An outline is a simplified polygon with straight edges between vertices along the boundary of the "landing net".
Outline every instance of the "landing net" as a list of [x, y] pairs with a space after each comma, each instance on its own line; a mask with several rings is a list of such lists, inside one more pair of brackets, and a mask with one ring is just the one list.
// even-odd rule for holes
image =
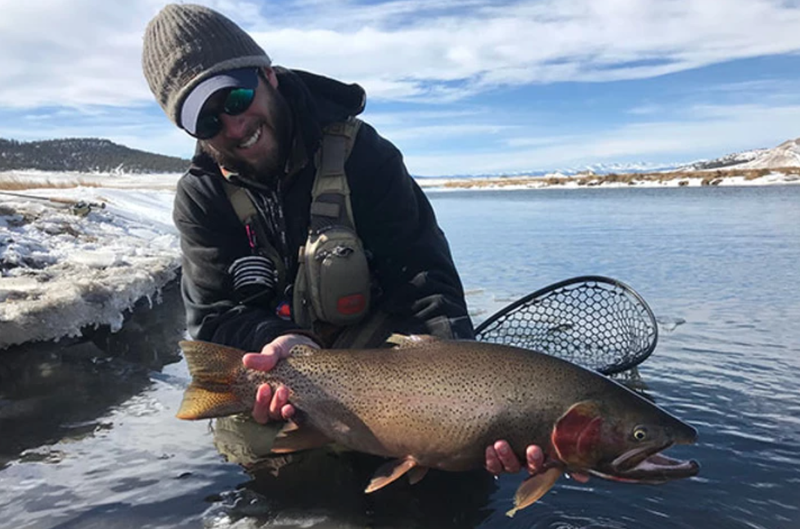
[[511, 304], [490, 317], [476, 328], [476, 338], [481, 341], [515, 346], [547, 353], [608, 375], [628, 370], [644, 361], [655, 349], [658, 337], [657, 324], [652, 311], [640, 295], [624, 283], [602, 276], [583, 276], [556, 283], [531, 294]]

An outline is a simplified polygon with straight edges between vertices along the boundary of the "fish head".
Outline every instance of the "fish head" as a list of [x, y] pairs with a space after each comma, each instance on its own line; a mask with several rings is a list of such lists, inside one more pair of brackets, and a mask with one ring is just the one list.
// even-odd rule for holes
[[632, 400], [626, 399], [621, 403], [612, 399], [608, 401], [582, 401], [570, 407], [557, 422], [552, 431], [551, 443], [559, 460], [570, 470], [585, 472], [607, 479], [626, 482], [659, 483], [695, 475], [699, 472], [699, 464], [694, 461], [681, 461], [662, 455], [663, 451], [676, 444], [693, 444], [698, 436], [694, 428], [674, 417], [652, 403], [631, 392]]

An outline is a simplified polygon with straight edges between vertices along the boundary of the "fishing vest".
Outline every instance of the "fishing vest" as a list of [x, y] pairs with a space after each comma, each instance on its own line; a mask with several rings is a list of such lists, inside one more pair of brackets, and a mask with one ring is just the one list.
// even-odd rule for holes
[[[318, 321], [338, 326], [348, 326], [358, 323], [367, 314], [370, 304], [370, 274], [363, 244], [357, 235], [350, 199], [350, 191], [344, 167], [362, 122], [355, 117], [324, 127], [321, 147], [315, 155], [316, 173], [313, 186], [308, 236], [298, 255], [298, 270], [292, 289], [292, 317], [299, 326], [311, 329]], [[258, 249], [274, 264], [277, 278], [275, 292], [284, 293], [287, 283], [287, 271], [283, 259], [269, 241], [255, 205], [244, 188], [233, 184], [225, 179], [224, 186], [230, 201], [239, 218], [246, 227], [253, 226], [257, 230]]]

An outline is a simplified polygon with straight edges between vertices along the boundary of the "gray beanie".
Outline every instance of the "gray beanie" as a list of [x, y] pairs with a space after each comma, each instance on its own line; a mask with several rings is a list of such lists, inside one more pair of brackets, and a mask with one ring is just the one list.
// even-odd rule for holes
[[214, 75], [227, 70], [249, 67], [267, 67], [271, 65], [271, 60], [264, 50], [242, 29], [231, 20], [219, 13], [203, 6], [186, 4], [168, 4], [150, 22], [145, 30], [142, 59], [143, 72], [153, 94], [167, 115], [176, 125], [181, 126], [180, 117], [181, 107], [185, 99], [198, 84]]

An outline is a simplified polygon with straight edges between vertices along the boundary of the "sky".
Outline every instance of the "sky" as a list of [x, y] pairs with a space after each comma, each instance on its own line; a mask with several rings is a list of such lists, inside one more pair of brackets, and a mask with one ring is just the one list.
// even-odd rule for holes
[[[670, 164], [712, 158], [748, 149], [772, 147], [800, 133], [800, 0], [402, 0], [390, 1], [298, 0], [278, 1], [216, 0], [199, 2], [220, 11], [246, 29], [280, 66], [310, 71], [363, 86], [369, 95], [364, 118], [401, 149], [410, 172], [419, 176], [499, 174], [579, 168], [593, 164], [630, 163]], [[189, 158], [195, 142], [168, 121], [150, 93], [141, 71], [141, 45], [145, 25], [167, 2], [151, 0], [28, 0], [0, 0], [0, 138], [28, 141], [68, 137], [102, 137], [137, 149]]]

